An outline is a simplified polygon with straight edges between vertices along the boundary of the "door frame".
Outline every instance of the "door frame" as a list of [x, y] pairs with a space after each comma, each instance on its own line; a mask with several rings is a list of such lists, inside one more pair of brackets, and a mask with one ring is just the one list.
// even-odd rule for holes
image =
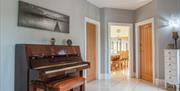
[[136, 56], [135, 54], [136, 58], [136, 78], [140, 79], [140, 39], [139, 32], [140, 34], [139, 30], [139, 26], [150, 23], [152, 23], [152, 68], [153, 74], [152, 72], [153, 76], [153, 83], [155, 86], [155, 31], [154, 18], [151, 18], [137, 23], [135, 25], [136, 29], [135, 32], [136, 45], [135, 43], [136, 47]]
[[134, 64], [133, 60], [134, 58], [133, 57], [134, 53], [133, 46], [134, 48], [133, 41], [133, 24], [131, 23], [108, 23], [108, 48], [107, 46], [108, 50], [107, 48], [108, 52], [108, 58], [106, 59], [108, 59], [106, 63], [108, 64], [106, 64], [107, 66], [107, 70], [106, 68], [107, 71], [105, 72], [108, 72], [108, 77], [105, 79], [111, 79], [111, 39], [110, 38], [111, 34], [110, 30], [111, 32], [111, 27], [112, 25], [123, 26], [129, 26], [130, 27], [129, 36], [128, 35], [129, 39], [128, 38], [129, 46], [128, 44], [129, 51], [129, 55], [128, 53], [129, 57], [128, 60], [129, 58], [129, 64], [128, 62], [130, 74], [131, 77], [134, 77], [134, 65], [132, 64]]
[[[87, 56], [86, 58], [87, 50], [87, 28], [86, 30], [87, 26], [87, 23], [91, 23], [96, 25], [96, 41], [97, 39], [96, 44], [96, 54], [97, 52], [96, 61], [96, 78], [97, 80], [101, 79], [101, 75], [100, 77], [101, 71], [101, 44], [100, 46], [101, 43], [100, 36], [101, 38], [100, 33], [100, 22], [90, 18], [86, 17], [85, 18], [85, 23], [84, 21], [85, 29], [85, 33], [84, 31], [85, 35], [85, 58], [84, 56], [86, 62], [87, 60]], [[87, 71], [85, 71], [84, 77], [87, 78]]]

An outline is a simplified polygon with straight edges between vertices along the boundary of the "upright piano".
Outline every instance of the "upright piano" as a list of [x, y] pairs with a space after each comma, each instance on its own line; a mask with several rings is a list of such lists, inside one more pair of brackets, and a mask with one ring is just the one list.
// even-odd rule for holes
[[45, 89], [44, 91], [56, 91], [53, 88], [52, 84], [76, 77], [82, 77], [83, 75], [83, 70], [89, 68], [90, 64], [89, 63], [82, 60], [79, 46], [73, 46], [53, 45], [48, 45], [28, 44], [17, 44], [15, 50], [15, 91], [34, 91], [33, 88], [35, 86], [42, 88], [41, 87]]

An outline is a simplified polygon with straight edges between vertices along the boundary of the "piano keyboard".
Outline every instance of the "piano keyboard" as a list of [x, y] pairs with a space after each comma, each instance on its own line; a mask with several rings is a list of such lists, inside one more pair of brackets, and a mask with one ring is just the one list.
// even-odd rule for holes
[[84, 65], [73, 66], [65, 68], [55, 70], [47, 71], [46, 70], [45, 74], [50, 74], [63, 71], [69, 70], [82, 67], [87, 66], [89, 65], [87, 64], [82, 64]]
[[54, 65], [44, 66], [33, 68], [37, 70], [38, 70], [46, 68], [54, 67], [61, 66], [69, 65], [78, 63], [80, 62], [73, 62], [71, 63], [67, 63]]

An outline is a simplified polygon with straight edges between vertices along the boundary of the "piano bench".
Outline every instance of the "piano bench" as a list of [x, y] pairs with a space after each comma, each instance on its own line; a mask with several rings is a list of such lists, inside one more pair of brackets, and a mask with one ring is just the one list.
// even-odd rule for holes
[[57, 89], [57, 91], [70, 91], [68, 90], [73, 91], [74, 91], [74, 88], [80, 87], [80, 91], [85, 91], [85, 79], [82, 77], [76, 77], [69, 79], [59, 82], [55, 83], [53, 86], [53, 88]]

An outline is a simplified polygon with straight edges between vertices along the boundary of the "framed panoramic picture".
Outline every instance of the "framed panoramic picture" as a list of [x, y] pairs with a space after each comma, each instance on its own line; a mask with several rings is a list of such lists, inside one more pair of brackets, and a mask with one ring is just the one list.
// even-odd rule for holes
[[50, 10], [44, 8], [31, 4], [21, 1], [19, 1], [19, 11], [18, 22], [18, 26], [21, 26], [26, 27], [39, 29], [44, 30], [55, 32], [65, 33], [69, 33], [69, 23], [70, 17], [66, 15]]

